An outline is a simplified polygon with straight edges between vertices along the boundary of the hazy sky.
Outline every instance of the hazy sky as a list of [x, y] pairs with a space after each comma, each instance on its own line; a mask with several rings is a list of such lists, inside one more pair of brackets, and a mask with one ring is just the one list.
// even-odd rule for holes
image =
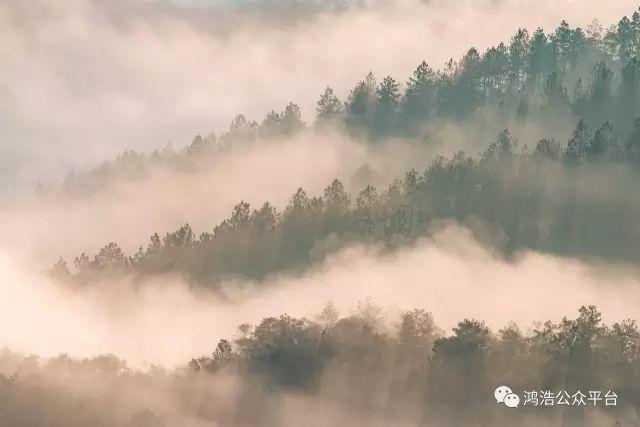
[[326, 85], [332, 85], [343, 99], [355, 82], [371, 69], [379, 77], [390, 74], [403, 82], [423, 58], [438, 68], [448, 57], [459, 57], [471, 44], [481, 49], [511, 36], [519, 26], [553, 28], [565, 16], [572, 25], [586, 25], [596, 16], [605, 26], [634, 11], [638, 4], [631, 0], [535, 0], [486, 0], [312, 1], [240, 2], [193, 0], [35, 0], [27, 2], [7, 1], [0, 3], [0, 156], [0, 195], [109, 158], [126, 148], [148, 150], [169, 144], [184, 145], [196, 134], [223, 130], [238, 111], [258, 121], [271, 109], [280, 109], [291, 100], [301, 104], [306, 121], [312, 119], [315, 101]]

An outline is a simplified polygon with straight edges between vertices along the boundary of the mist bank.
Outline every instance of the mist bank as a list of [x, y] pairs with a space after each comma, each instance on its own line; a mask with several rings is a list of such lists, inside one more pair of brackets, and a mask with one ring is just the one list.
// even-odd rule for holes
[[114, 241], [127, 253], [134, 253], [151, 235], [177, 229], [187, 223], [198, 233], [211, 230], [223, 221], [241, 200], [255, 207], [267, 201], [280, 212], [285, 209], [292, 194], [302, 187], [309, 195], [319, 195], [331, 180], [339, 179], [346, 191], [355, 195], [369, 184], [381, 190], [412, 168], [422, 172], [438, 155], [451, 156], [461, 150], [474, 154], [484, 151], [499, 132], [508, 126], [523, 146], [534, 146], [540, 139], [555, 136], [560, 140], [568, 139], [576, 123], [563, 117], [554, 123], [532, 119], [525, 122], [496, 116], [494, 112], [484, 111], [465, 123], [449, 122], [431, 126], [428, 140], [411, 140], [404, 138], [391, 138], [374, 144], [345, 134], [344, 130], [307, 128], [294, 134], [252, 138], [230, 134], [215, 138], [195, 137], [190, 144], [163, 147], [149, 152], [125, 151], [111, 160], [79, 170], [64, 179], [43, 183], [34, 190], [0, 200], [0, 245], [33, 265], [33, 269], [45, 269], [61, 257], [71, 262], [80, 253], [96, 253], [107, 242]]
[[465, 316], [483, 319], [495, 331], [514, 320], [525, 328], [547, 318], [558, 319], [578, 306], [594, 303], [601, 309], [605, 320], [612, 323], [627, 317], [638, 318], [638, 271], [631, 265], [595, 264], [531, 252], [522, 253], [512, 260], [507, 260], [476, 240], [468, 230], [446, 225], [430, 239], [390, 254], [382, 248], [355, 246], [336, 253], [315, 269], [300, 275], [274, 277], [265, 282], [227, 281], [216, 293], [190, 286], [177, 275], [150, 276], [142, 280], [128, 277], [112, 278], [85, 288], [62, 287], [44, 275], [33, 275], [5, 253], [2, 262], [2, 294], [6, 296], [0, 304], [0, 342], [15, 350], [50, 357], [64, 352], [77, 358], [112, 352], [137, 367], [146, 362], [171, 366], [183, 363], [196, 355], [209, 353], [212, 344], [224, 337], [232, 339], [241, 323], [257, 324], [264, 317], [287, 313], [292, 316], [312, 318], [331, 300], [340, 315], [347, 315], [368, 299], [382, 305], [386, 324], [393, 326], [402, 311], [417, 307], [431, 311], [437, 324], [447, 331]]
[[[171, 142], [179, 144], [190, 140], [194, 134], [223, 129], [238, 111], [257, 118], [293, 100], [300, 105], [308, 122], [315, 108], [315, 101], [327, 85], [333, 85], [340, 98], [347, 98], [350, 87], [370, 70], [379, 76], [391, 75], [403, 80], [423, 58], [438, 68], [449, 58], [460, 58], [472, 44], [481, 51], [509, 37], [519, 27], [551, 29], [568, 15], [574, 25], [586, 26], [596, 16], [606, 27], [638, 7], [633, 1], [616, 0], [603, 7], [594, 0], [577, 4], [571, 1], [447, 2], [365, 2], [338, 12], [324, 10], [296, 13], [291, 3], [248, 2], [236, 9], [210, 2], [211, 8], [189, 2], [151, 2], [83, 0], [54, 1], [40, 0], [27, 5], [9, 1], [0, 6], [0, 23], [5, 30], [0, 46], [4, 61], [0, 79], [4, 82], [0, 96], [2, 193], [16, 193], [79, 168], [111, 158], [125, 149], [148, 151]], [[277, 19], [264, 19], [265, 13], [275, 15]]]
[[[434, 149], [428, 146], [399, 141], [372, 146], [337, 133], [319, 134], [310, 132], [291, 137], [284, 137], [269, 141], [244, 141], [225, 146], [211, 146], [193, 153], [188, 149], [169, 149], [148, 153], [126, 152], [114, 160], [68, 177], [63, 183], [55, 183], [28, 195], [6, 198], [0, 204], [0, 245], [31, 265], [34, 270], [45, 269], [60, 257], [71, 260], [81, 252], [92, 253], [98, 251], [106, 242], [115, 241], [127, 252], [134, 252], [154, 233], [177, 229], [187, 221], [198, 231], [210, 230], [222, 221], [241, 199], [256, 206], [268, 200], [279, 209], [285, 208], [291, 195], [301, 186], [313, 193], [321, 193], [327, 182], [338, 177], [350, 191], [359, 191], [364, 182], [383, 186], [412, 167], [420, 167], [434, 157]], [[363, 167], [364, 174], [357, 172]]]

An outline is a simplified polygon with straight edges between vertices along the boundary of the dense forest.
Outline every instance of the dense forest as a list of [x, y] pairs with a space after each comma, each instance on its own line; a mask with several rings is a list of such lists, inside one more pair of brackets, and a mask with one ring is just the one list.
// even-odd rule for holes
[[[76, 271], [73, 280], [85, 282], [96, 276], [124, 273], [148, 274], [179, 271], [200, 282], [212, 284], [223, 278], [237, 275], [260, 279], [273, 272], [301, 268], [320, 260], [329, 252], [349, 243], [367, 243], [382, 242], [390, 247], [412, 242], [427, 234], [432, 220], [449, 218], [463, 221], [477, 216], [507, 235], [502, 249], [509, 253], [525, 248], [568, 254], [620, 258], [637, 261], [640, 230], [635, 219], [640, 212], [640, 199], [623, 195], [631, 189], [616, 187], [620, 181], [640, 183], [634, 153], [640, 145], [640, 119], [625, 139], [616, 137], [609, 122], [602, 125], [592, 135], [584, 121], [579, 122], [570, 140], [564, 147], [552, 140], [541, 140], [531, 152], [520, 149], [508, 130], [503, 131], [478, 159], [459, 153], [449, 160], [439, 156], [422, 174], [412, 169], [382, 192], [368, 184], [355, 198], [347, 193], [340, 181], [334, 179], [321, 196], [310, 196], [302, 188], [295, 192], [284, 212], [279, 212], [268, 202], [254, 210], [244, 201], [235, 206], [231, 215], [212, 231], [196, 236], [188, 224], [161, 237], [157, 234], [151, 236], [150, 243], [132, 256], [126, 256], [115, 242], [111, 242], [91, 258], [84, 253], [74, 260]], [[63, 260], [54, 266], [54, 273], [62, 278], [71, 276]]]
[[[221, 339], [210, 355], [196, 358], [175, 372], [156, 367], [144, 373], [130, 368], [114, 355], [78, 360], [63, 355], [46, 361], [5, 351], [0, 354], [0, 424], [9, 426], [62, 425], [69, 427], [93, 425], [140, 427], [226, 425], [250, 426], [403, 425], [509, 425], [613, 426], [636, 425], [639, 398], [640, 334], [636, 321], [628, 320], [607, 327], [595, 306], [580, 307], [577, 318], [539, 324], [526, 334], [514, 323], [493, 332], [480, 320], [464, 319], [448, 335], [438, 328], [431, 314], [419, 308], [406, 312], [394, 329], [385, 328], [380, 308], [367, 299], [352, 315], [341, 318], [330, 302], [314, 320], [283, 316], [266, 318], [256, 326], [241, 324], [234, 340]], [[492, 393], [497, 384], [507, 384], [521, 396], [527, 391], [576, 394], [596, 390], [617, 395], [609, 406], [588, 404], [565, 406], [522, 401], [523, 405], [515, 413], [496, 404]]]
[[198, 137], [181, 153], [168, 149], [148, 156], [130, 151], [97, 169], [67, 179], [66, 190], [77, 195], [103, 184], [112, 174], [141, 175], [149, 165], [166, 164], [179, 168], [196, 167], [193, 160], [247, 141], [287, 138], [306, 131], [321, 132], [338, 129], [372, 144], [392, 137], [412, 140], [419, 145], [440, 144], [437, 127], [444, 122], [469, 123], [488, 110], [497, 124], [541, 123], [553, 130], [553, 123], [567, 122], [574, 128], [567, 141], [550, 136], [526, 143], [504, 128], [493, 142], [488, 141], [478, 156], [461, 152], [447, 158], [438, 156], [421, 171], [411, 170], [380, 190], [366, 181], [374, 172], [366, 164], [355, 173], [363, 187], [357, 194], [348, 194], [339, 179], [330, 183], [321, 195], [309, 195], [301, 187], [281, 212], [268, 202], [254, 208], [241, 201], [224, 222], [198, 236], [188, 224], [173, 232], [152, 235], [149, 243], [131, 255], [125, 255], [116, 242], [111, 242], [92, 257], [84, 253], [74, 259], [72, 274], [63, 259], [53, 268], [56, 276], [84, 284], [97, 276], [127, 273], [144, 275], [176, 271], [197, 282], [212, 285], [224, 278], [240, 276], [259, 280], [274, 272], [299, 270], [323, 259], [325, 255], [350, 243], [382, 243], [391, 248], [424, 237], [435, 219], [453, 219], [463, 222], [479, 218], [504, 235], [501, 249], [508, 255], [524, 248], [570, 255], [638, 260], [640, 202], [633, 189], [640, 181], [640, 11], [604, 32], [596, 21], [587, 30], [570, 28], [564, 21], [548, 36], [540, 28], [531, 35], [521, 28], [509, 43], [490, 48], [482, 55], [473, 48], [459, 61], [450, 61], [444, 70], [434, 71], [424, 62], [417, 67], [401, 94], [399, 83], [389, 76], [378, 83], [371, 73], [354, 87], [344, 104], [329, 87], [318, 101], [316, 119], [311, 129], [306, 129], [299, 107], [291, 102], [280, 114], [273, 111], [259, 124], [238, 115], [223, 136]]

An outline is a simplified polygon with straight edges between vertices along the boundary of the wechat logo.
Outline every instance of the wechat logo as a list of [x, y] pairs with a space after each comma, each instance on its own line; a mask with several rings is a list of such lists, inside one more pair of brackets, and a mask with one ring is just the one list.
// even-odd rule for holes
[[503, 385], [496, 388], [494, 392], [494, 396], [497, 402], [497, 403], [501, 403], [510, 408], [517, 408], [520, 403], [520, 399], [518, 395], [514, 393], [508, 386]]

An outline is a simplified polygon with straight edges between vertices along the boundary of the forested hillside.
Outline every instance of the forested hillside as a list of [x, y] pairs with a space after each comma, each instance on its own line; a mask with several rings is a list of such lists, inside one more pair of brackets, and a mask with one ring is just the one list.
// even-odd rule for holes
[[[323, 259], [325, 255], [350, 243], [382, 243], [389, 247], [410, 243], [427, 234], [433, 220], [483, 221], [503, 237], [500, 249], [508, 255], [526, 248], [563, 254], [637, 261], [640, 230], [635, 219], [640, 213], [640, 199], [634, 190], [640, 182], [640, 12], [605, 31], [595, 21], [588, 29], [570, 28], [564, 20], [552, 34], [519, 30], [512, 39], [481, 54], [472, 48], [460, 61], [450, 61], [443, 70], [435, 71], [423, 61], [400, 91], [400, 84], [390, 76], [377, 83], [372, 73], [357, 84], [343, 104], [329, 87], [318, 101], [315, 123], [307, 130], [298, 106], [291, 103], [280, 113], [272, 112], [259, 124], [237, 115], [227, 132], [220, 136], [197, 137], [183, 152], [161, 151], [148, 156], [127, 152], [116, 161], [67, 180], [66, 191], [82, 193], [84, 187], [94, 189], [115, 174], [137, 175], [155, 163], [189, 170], [195, 159], [257, 139], [265, 144], [274, 139], [292, 137], [303, 132], [343, 131], [355, 138], [365, 138], [371, 145], [391, 137], [411, 141], [419, 147], [448, 147], [437, 130], [445, 123], [473, 123], [491, 117], [493, 127], [512, 124], [523, 129], [531, 122], [550, 134], [536, 141], [521, 141], [506, 128], [492, 141], [476, 141], [480, 154], [460, 152], [447, 158], [440, 156], [420, 170], [411, 170], [382, 189], [366, 184], [358, 193], [348, 194], [340, 181], [333, 180], [320, 195], [309, 194], [301, 187], [281, 212], [268, 202], [254, 208], [241, 200], [227, 219], [211, 230], [192, 230], [188, 223], [175, 232], [156, 234], [134, 254], [125, 254], [114, 241], [94, 255], [82, 254], [74, 259], [72, 274], [62, 259], [55, 267], [55, 275], [84, 283], [104, 274], [181, 272], [193, 280], [210, 285], [230, 276], [261, 279], [273, 272], [298, 271]], [[568, 139], [552, 134], [563, 122], [574, 129]], [[369, 171], [366, 165], [357, 172], [361, 181], [367, 182]]]
[[[640, 15], [640, 9], [606, 29], [596, 21], [584, 29], [561, 22], [553, 31], [519, 29], [511, 39], [482, 51], [475, 48], [439, 67], [421, 61], [409, 77], [365, 75], [348, 93], [339, 94], [328, 80], [313, 112], [304, 112], [295, 101], [271, 111], [260, 121], [239, 113], [227, 129], [197, 136], [182, 149], [168, 144], [151, 152], [126, 151], [113, 160], [69, 175], [61, 184], [42, 183], [32, 198], [1, 201], [0, 219], [9, 221], [0, 250], [0, 421], [0, 427], [328, 427], [448, 427], [475, 426], [622, 427], [640, 425], [640, 329], [635, 319], [640, 293]], [[334, 147], [347, 144], [356, 155], [333, 169], [326, 183], [312, 189], [300, 182], [304, 169], [321, 168], [320, 144], [329, 142], [326, 163], [338, 163], [345, 154]], [[37, 268], [13, 253], [30, 247], [32, 240], [65, 255]], [[237, 8], [273, 19], [277, 29], [289, 2], [243, 3]], [[314, 2], [306, 7], [296, 1], [290, 26], [306, 24], [297, 14], [336, 12], [352, 2]], [[494, 389], [507, 384], [522, 399], [517, 410], [496, 403]], [[259, 159], [280, 157], [301, 163], [253, 174]], [[600, 390], [602, 399], [561, 405], [557, 397]], [[164, 216], [169, 226], [138, 242], [159, 224], [140, 224], [144, 215]], [[113, 104], [130, 112], [132, 122], [143, 116], [131, 99], [114, 99]], [[299, 189], [284, 204], [274, 188], [277, 180]], [[180, 217], [179, 223], [152, 201], [169, 197]], [[265, 193], [260, 204], [236, 194], [253, 185]], [[290, 148], [303, 143], [313, 151], [308, 158]], [[81, 37], [87, 29], [71, 20], [67, 24]], [[68, 213], [71, 230], [86, 239], [78, 239], [60, 223]], [[209, 22], [203, 19], [185, 26], [187, 33]], [[20, 215], [50, 208], [56, 215]], [[225, 211], [235, 204], [225, 218], [212, 212], [217, 205]], [[265, 146], [274, 149], [253, 158], [250, 153]], [[268, 86], [269, 72], [251, 85]], [[105, 242], [103, 237], [122, 228], [128, 230]], [[166, 1], [158, 16], [174, 11]], [[77, 252], [79, 243], [100, 242]], [[196, 111], [205, 95], [188, 105]], [[200, 13], [183, 4], [185, 15]], [[333, 179], [333, 170], [349, 171]], [[578, 314], [563, 316], [569, 306]]]

